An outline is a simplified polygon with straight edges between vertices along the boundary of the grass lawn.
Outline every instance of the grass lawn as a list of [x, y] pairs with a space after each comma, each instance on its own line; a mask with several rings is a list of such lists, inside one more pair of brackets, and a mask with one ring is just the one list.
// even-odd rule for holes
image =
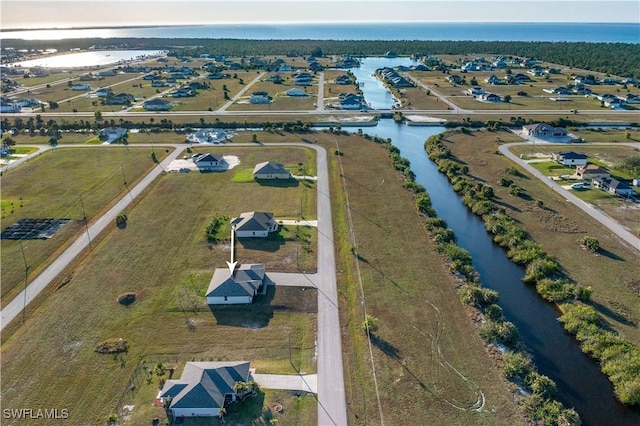
[[[83, 144], [95, 136], [89, 132], [62, 132], [61, 137], [58, 142], [60, 144]], [[34, 144], [48, 145], [51, 136], [41, 136], [36, 133], [33, 137], [26, 133], [21, 133], [15, 136], [11, 136], [15, 141], [17, 145], [25, 145]]]
[[[52, 406], [69, 407], [72, 422], [99, 423], [118, 404], [141, 357], [153, 363], [160, 361], [181, 365], [188, 360], [250, 360], [259, 373], [294, 373], [289, 361], [289, 345], [287, 336], [291, 335], [293, 363], [302, 371], [315, 373], [315, 351], [317, 295], [313, 289], [273, 287], [250, 306], [208, 308], [203, 297], [214, 267], [224, 267], [229, 257], [229, 244], [208, 244], [203, 232], [215, 214], [229, 215], [258, 208], [284, 216], [297, 216], [302, 198], [305, 217], [315, 215], [315, 190], [302, 185], [288, 188], [264, 187], [247, 183], [232, 183], [230, 171], [223, 173], [166, 174], [156, 180], [143, 198], [127, 211], [129, 221], [125, 229], [112, 228], [94, 243], [93, 251], [72, 269], [72, 279], [48, 297], [21, 327], [5, 338], [2, 350], [3, 385], [2, 398], [4, 406]], [[255, 241], [239, 243], [236, 258], [244, 263], [265, 261], [268, 270], [298, 271], [293, 255], [305, 243], [284, 238], [284, 242]], [[285, 149], [221, 147], [220, 151], [230, 149], [245, 162], [267, 158], [285, 162], [290, 155], [308, 159], [307, 150], [296, 148], [291, 155]], [[123, 336], [130, 344], [128, 352], [117, 356], [96, 354], [93, 349], [100, 341]], [[128, 307], [119, 305], [116, 298], [126, 292], [136, 292], [136, 302]], [[34, 357], [41, 360], [36, 367], [30, 360]], [[313, 238], [310, 231], [301, 238]]]
[[[536, 179], [529, 177], [515, 177], [504, 172], [514, 164], [497, 153], [496, 137], [504, 138], [503, 133], [481, 131], [468, 135], [456, 134], [449, 138], [446, 146], [451, 149], [453, 154], [469, 165], [471, 174], [487, 182], [492, 183], [498, 199], [505, 208], [543, 249], [557, 260], [568, 277], [580, 285], [593, 287], [592, 304], [611, 327], [636, 344], [640, 344], [640, 331], [637, 326], [640, 321], [640, 275], [637, 265], [638, 253], [623, 245], [604, 227]], [[618, 201], [618, 219], [630, 227], [640, 227], [640, 209], [636, 208], [625, 211], [622, 201]], [[508, 195], [508, 189], [495, 184], [504, 175], [514, 180], [517, 185], [523, 188], [529, 197], [524, 198]], [[579, 247], [578, 241], [585, 235], [597, 237], [603, 250], [597, 255], [586, 252]], [[573, 191], [578, 195], [609, 203], [607, 199], [600, 199], [599, 190]], [[582, 147], [570, 146], [575, 152], [582, 152]], [[606, 147], [606, 149], [624, 149], [627, 147]], [[544, 201], [542, 207], [537, 205], [536, 200]], [[543, 146], [525, 147], [538, 150]], [[546, 148], [556, 150], [557, 146]], [[586, 263], [593, 266], [585, 268]]]
[[[336, 149], [335, 139], [344, 155], [330, 157], [333, 218], [336, 236], [341, 320], [343, 327], [343, 350], [349, 423], [356, 425], [380, 424], [380, 410], [386, 424], [415, 424], [417, 418], [421, 424], [496, 425], [524, 424], [507, 386], [487, 352], [456, 293], [456, 283], [437, 254], [417, 212], [411, 195], [401, 187], [400, 177], [392, 168], [385, 150], [357, 136], [340, 137], [322, 132], [317, 137], [330, 153]], [[373, 359], [380, 397], [380, 407], [376, 396], [368, 341], [359, 328], [363, 318], [362, 306], [366, 303], [367, 313], [379, 318], [379, 338], [372, 340]], [[345, 208], [346, 202], [342, 189], [344, 184], [348, 196], [358, 260], [352, 255], [351, 224]], [[486, 404], [482, 412], [467, 410], [478, 398], [478, 389], [486, 396]], [[466, 379], [459, 377], [450, 366], [455, 367]], [[364, 291], [364, 301], [361, 297], [360, 281]], [[450, 403], [460, 405], [462, 409], [454, 408]]]
[[573, 175], [575, 172], [574, 168], [564, 166], [553, 161], [546, 161], [544, 162], [531, 162], [530, 165], [538, 170], [542, 172], [547, 176]]
[[405, 88], [398, 90], [400, 96], [402, 100], [403, 108], [410, 110], [412, 109], [423, 110], [446, 110], [449, 108], [447, 104], [440, 101], [434, 94], [428, 95], [426, 94], [425, 90], [419, 87], [413, 88]]
[[[631, 143], [640, 141], [640, 130], [636, 128], [631, 128], [627, 129], [571, 129], [572, 133], [590, 143], [600, 143], [623, 142]], [[628, 133], [629, 138], [626, 137]]]
[[[118, 148], [74, 149], [60, 148], [43, 154], [10, 171], [1, 178], [2, 200], [13, 200], [8, 205], [2, 204], [2, 224], [4, 228], [23, 218], [72, 218], [52, 239], [23, 241], [23, 246], [32, 279], [61, 248], [69, 244], [83, 231], [81, 197], [87, 217], [90, 222], [116, 198], [127, 193], [123, 183], [123, 172], [130, 186], [155, 165], [151, 160], [149, 148]], [[2, 254], [2, 305], [8, 303], [22, 287], [24, 280], [24, 265], [19, 240], [1, 240]]]

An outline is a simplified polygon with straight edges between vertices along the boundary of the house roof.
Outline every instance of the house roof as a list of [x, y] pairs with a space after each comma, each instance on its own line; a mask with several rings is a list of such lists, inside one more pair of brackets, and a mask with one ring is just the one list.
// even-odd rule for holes
[[204, 162], [219, 162], [223, 159], [223, 155], [216, 155], [209, 153], [197, 153], [192, 156], [192, 158], [195, 163]]
[[231, 224], [235, 226], [236, 231], [268, 231], [273, 223], [274, 220], [273, 213], [261, 212], [244, 212], [239, 217], [232, 219]]
[[154, 99], [147, 101], [143, 104], [148, 105], [163, 105], [170, 104], [171, 102], [161, 99]]
[[580, 159], [588, 159], [588, 156], [583, 154], [576, 153], [572, 151], [568, 151], [570, 152], [561, 152], [557, 153], [557, 156], [563, 159], [575, 160]]
[[596, 165], [592, 164], [589, 164], [585, 166], [578, 166], [578, 170], [584, 173], [589, 174], [610, 174], [609, 171]]
[[218, 268], [215, 270], [206, 293], [206, 297], [234, 297], [253, 296], [262, 284], [265, 274], [265, 268], [264, 264], [247, 264], [236, 268], [232, 276], [228, 268]]
[[560, 128], [557, 128], [545, 123], [538, 123], [534, 124], [524, 125], [523, 128], [529, 130], [529, 131], [540, 132], [540, 131], [547, 132], [553, 132], [560, 131], [564, 132], [564, 129]]
[[242, 361], [236, 362], [187, 362], [179, 380], [167, 380], [162, 390], [161, 397], [172, 397], [170, 408], [219, 408], [224, 407], [225, 395], [234, 393], [233, 387], [237, 381], [247, 381], [249, 376], [250, 363]]
[[285, 169], [284, 164], [278, 163], [268, 161], [266, 162], [259, 163], [254, 167], [253, 174], [282, 174], [284, 173], [289, 174], [289, 171]]

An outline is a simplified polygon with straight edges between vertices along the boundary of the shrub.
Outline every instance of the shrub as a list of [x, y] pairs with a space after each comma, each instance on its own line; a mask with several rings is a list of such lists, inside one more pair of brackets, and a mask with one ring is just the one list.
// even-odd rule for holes
[[426, 219], [425, 220], [425, 225], [427, 229], [431, 231], [438, 228], [446, 228], [447, 224], [445, 220], [439, 217], [430, 217]]
[[598, 252], [600, 248], [600, 244], [597, 238], [589, 236], [584, 236], [580, 241], [580, 245], [593, 253], [594, 253]]
[[559, 271], [559, 267], [557, 263], [550, 259], [546, 258], [539, 258], [534, 260], [527, 266], [525, 275], [522, 280], [529, 283], [536, 282], [544, 278], [548, 278], [555, 274]]
[[500, 178], [499, 182], [498, 182], [500, 186], [507, 187], [511, 186], [514, 182], [512, 179], [510, 179], [502, 177], [503, 178]]
[[126, 227], [128, 219], [128, 217], [124, 214], [119, 214], [121, 215], [117, 215], [115, 220], [116, 222], [116, 226], [120, 228], [122, 228]]
[[480, 334], [483, 339], [489, 342], [503, 343], [510, 346], [517, 342], [519, 336], [517, 329], [513, 323], [506, 321], [488, 321], [480, 328]]
[[504, 362], [503, 370], [506, 378], [511, 379], [518, 377], [524, 379], [531, 371], [532, 367], [530, 358], [524, 355], [523, 353], [509, 350], [505, 352], [503, 356]]
[[536, 372], [532, 372], [525, 378], [525, 382], [530, 386], [532, 391], [536, 394], [543, 396], [545, 398], [551, 398], [556, 391], [556, 385], [554, 381], [548, 377], [540, 374]]
[[126, 306], [130, 305], [134, 303], [136, 299], [136, 293], [125, 293], [120, 295], [119, 295], [117, 299], [118, 303], [122, 304], [122, 305]]
[[459, 292], [461, 300], [466, 304], [479, 308], [496, 303], [498, 299], [498, 292], [471, 284], [464, 284]]
[[109, 339], [102, 342], [96, 346], [95, 351], [102, 354], [109, 354], [114, 353], [127, 352], [128, 348], [128, 342], [121, 338], [112, 338], [114, 339]]
[[379, 320], [375, 317], [371, 315], [367, 314], [365, 318], [361, 324], [361, 330], [366, 333], [369, 334], [375, 333], [378, 329], [379, 324]]
[[487, 306], [486, 307], [484, 311], [485, 318], [492, 321], [501, 321], [504, 319], [503, 314], [502, 308], [496, 304], [491, 304]]

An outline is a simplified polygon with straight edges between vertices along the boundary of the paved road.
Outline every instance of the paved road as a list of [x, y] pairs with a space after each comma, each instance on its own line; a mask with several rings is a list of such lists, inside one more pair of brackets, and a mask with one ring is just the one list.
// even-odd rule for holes
[[[318, 332], [317, 341], [318, 353], [317, 384], [318, 406], [318, 425], [347, 425], [346, 402], [342, 356], [341, 334], [339, 320], [337, 289], [330, 193], [329, 189], [328, 162], [326, 150], [322, 147], [317, 145], [297, 143], [273, 143], [264, 145], [275, 146], [296, 146], [314, 149], [317, 155], [317, 173], [318, 273], [307, 276], [310, 286], [315, 282], [318, 290]], [[24, 290], [0, 312], [0, 330], [19, 314], [25, 306], [35, 298], [89, 243], [87, 235], [83, 233], [76, 241], [55, 260]], [[179, 156], [184, 145], [172, 145], [176, 149], [146, 176], [138, 184], [104, 215], [90, 226], [89, 234], [94, 237], [115, 220], [116, 215], [126, 208], [173, 160]], [[257, 146], [253, 142], [244, 144], [234, 144], [229, 146]], [[109, 146], [100, 145], [107, 150]], [[97, 146], [85, 146], [92, 149]]]
[[415, 84], [434, 95], [442, 102], [449, 106], [452, 112], [457, 114], [462, 113], [467, 114], [469, 111], [460, 108], [447, 97], [442, 95], [437, 91], [432, 89], [427, 85], [423, 83], [418, 79], [408, 73], [404, 73], [403, 76], [409, 79], [415, 83]]
[[[23, 308], [27, 305], [54, 279], [89, 245], [88, 233], [84, 232], [74, 242], [39, 275], [17, 296], [0, 312], [0, 331], [22, 312]], [[93, 238], [103, 231], [108, 225], [114, 222], [116, 216], [128, 206], [155, 178], [159, 176], [168, 165], [181, 153], [182, 149], [176, 149], [148, 174], [133, 188], [126, 194], [105, 214], [89, 226], [89, 235]]]
[[[521, 166], [534, 176], [558, 193], [563, 196], [566, 200], [571, 202], [577, 207], [585, 212], [610, 230], [622, 240], [640, 252], [640, 239], [619, 224], [618, 222], [597, 209], [592, 205], [584, 201], [546, 176], [542, 173], [510, 151], [510, 147], [521, 145], [528, 145], [532, 142], [520, 142], [516, 143], [504, 144], [499, 146], [499, 151], [504, 155]], [[568, 144], [547, 144], [550, 145], [556, 145], [566, 147]], [[637, 147], [638, 144], [628, 144]], [[597, 144], [587, 144], [590, 145], [599, 145]]]
[[226, 111], [228, 107], [229, 107], [238, 99], [242, 96], [258, 81], [267, 73], [261, 73], [254, 79], [249, 83], [245, 85], [245, 87], [241, 90], [231, 99], [222, 106], [219, 110], [221, 112], [228, 113], [230, 113]]
[[316, 106], [316, 111], [319, 112], [323, 112], [324, 110], [324, 72], [319, 72], [318, 75], [319, 77], [318, 90]]

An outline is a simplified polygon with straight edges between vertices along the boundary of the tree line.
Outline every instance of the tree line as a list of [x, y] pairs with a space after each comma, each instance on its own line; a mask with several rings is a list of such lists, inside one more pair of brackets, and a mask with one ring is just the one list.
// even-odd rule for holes
[[309, 55], [321, 52], [325, 55], [350, 54], [356, 56], [379, 56], [391, 51], [404, 56], [419, 54], [447, 54], [464, 55], [473, 53], [499, 55], [513, 55], [566, 65], [572, 67], [626, 77], [640, 78], [640, 45], [627, 43], [548, 42], [494, 41], [431, 41], [409, 40], [389, 41], [367, 40], [252, 40], [230, 39], [176, 39], [116, 38], [108, 39], [93, 38], [89, 39], [44, 40], [25, 40], [11, 39], [3, 40], [3, 48], [12, 47], [18, 49], [54, 48], [62, 51], [74, 48], [86, 48], [93, 46], [103, 49], [112, 48], [147, 49], [167, 49], [175, 56], [198, 56], [202, 54], [225, 55], [229, 57], [263, 55]]

